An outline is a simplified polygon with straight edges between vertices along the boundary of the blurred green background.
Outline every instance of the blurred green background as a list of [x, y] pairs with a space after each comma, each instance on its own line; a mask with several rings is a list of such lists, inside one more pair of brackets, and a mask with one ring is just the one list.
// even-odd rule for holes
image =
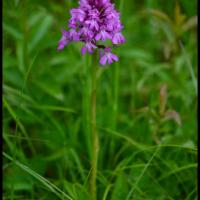
[[[173, 0], [114, 0], [116, 7], [121, 13], [121, 19], [124, 26], [123, 32], [126, 38], [126, 43], [114, 51], [120, 56], [120, 61], [110, 66], [100, 67], [98, 73], [97, 108], [97, 126], [100, 139], [100, 150], [97, 186], [98, 190], [98, 199], [109, 200], [197, 200], [196, 168], [197, 164], [197, 119], [197, 21], [197, 0], [190, 1], [186, 0], [177, 1]], [[36, 0], [3, 0], [3, 176], [3, 200], [13, 200], [17, 199], [24, 200], [34, 199], [44, 200], [69, 199], [67, 195], [76, 200], [91, 200], [90, 195], [87, 191], [90, 168], [91, 147], [89, 128], [90, 124], [88, 111], [90, 107], [89, 94], [91, 88], [89, 66], [91, 57], [87, 55], [82, 57], [80, 53], [81, 44], [71, 44], [61, 52], [57, 52], [57, 45], [61, 35], [60, 28], [67, 28], [70, 8], [78, 6], [77, 1], [63, 0], [40, 1]]]

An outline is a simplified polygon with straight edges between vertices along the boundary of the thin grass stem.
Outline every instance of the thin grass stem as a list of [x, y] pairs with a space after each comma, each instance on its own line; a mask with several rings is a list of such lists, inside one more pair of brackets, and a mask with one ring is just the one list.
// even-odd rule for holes
[[191, 76], [195, 91], [196, 95], [198, 93], [197, 88], [197, 82], [193, 68], [190, 60], [188, 55], [187, 54], [187, 53], [183, 44], [181, 40], [179, 40], [179, 44], [182, 51], [184, 55], [185, 59], [186, 62]]

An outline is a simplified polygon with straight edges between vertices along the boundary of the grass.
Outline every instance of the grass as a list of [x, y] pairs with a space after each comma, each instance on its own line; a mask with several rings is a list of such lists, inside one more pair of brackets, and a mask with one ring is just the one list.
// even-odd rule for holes
[[[121, 13], [121, 19], [125, 27], [123, 32], [127, 42], [114, 52], [121, 58], [118, 63], [97, 70], [97, 129], [100, 145], [97, 175], [97, 200], [107, 200], [197, 200], [197, 123], [196, 119], [197, 101], [197, 33], [196, 9], [197, 1], [168, 1], [164, 3], [157, 0], [135, 1], [123, 1], [115, 0], [116, 6]], [[61, 35], [60, 29], [66, 26], [70, 8], [77, 6], [77, 2], [69, 0], [44, 2], [37, 0], [32, 1], [4, 0], [3, 5], [3, 151], [3, 199], [8, 200], [22, 199], [58, 200], [56, 199], [92, 200], [89, 190], [89, 181], [91, 173], [91, 160], [93, 155], [90, 128], [90, 103], [91, 81], [90, 75], [91, 55], [82, 57], [80, 53], [81, 44], [72, 44], [59, 53], [56, 49]]]

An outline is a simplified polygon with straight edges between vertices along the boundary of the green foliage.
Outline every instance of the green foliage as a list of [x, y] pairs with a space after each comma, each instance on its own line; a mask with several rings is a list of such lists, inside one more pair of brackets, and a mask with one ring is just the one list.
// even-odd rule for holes
[[[115, 0], [116, 6], [120, 10], [127, 42], [116, 51], [120, 58], [120, 62], [98, 70], [97, 101], [97, 127], [100, 138], [100, 148], [97, 179], [98, 199], [107, 200], [193, 200], [197, 199], [197, 185], [196, 181], [197, 171], [197, 124], [196, 120], [197, 100], [197, 13], [196, 6], [198, 1], [165, 1], [151, 0], [141, 1]], [[3, 197], [10, 200], [24, 199], [54, 200], [58, 199], [91, 200], [88, 181], [91, 170], [91, 141], [89, 116], [91, 81], [89, 75], [90, 56], [81, 57], [80, 52], [81, 44], [72, 44], [60, 52], [56, 51], [61, 28], [66, 26], [66, 22], [69, 16], [69, 9], [77, 5], [77, 1], [70, 1], [4, 0], [3, 5], [3, 142]]]

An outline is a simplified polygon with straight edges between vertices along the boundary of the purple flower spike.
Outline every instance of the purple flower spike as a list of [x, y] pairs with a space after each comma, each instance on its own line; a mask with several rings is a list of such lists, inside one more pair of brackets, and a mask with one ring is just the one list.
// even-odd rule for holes
[[69, 29], [68, 31], [64, 30], [62, 32], [62, 36], [58, 44], [58, 50], [61, 50], [72, 41], [77, 42], [79, 41], [85, 43], [81, 50], [82, 56], [87, 52], [91, 54], [93, 53], [95, 49], [100, 50], [100, 64], [105, 65], [106, 63], [110, 64], [114, 62], [114, 61], [118, 61], [118, 57], [114, 54], [110, 52], [112, 47], [107, 47], [104, 45], [99, 45], [98, 42], [100, 41], [105, 42], [106, 40], [110, 40], [114, 46], [125, 43], [125, 39], [121, 32], [123, 27], [120, 21], [120, 13], [115, 10], [115, 5], [109, 1], [111, 0], [79, 0], [79, 7], [71, 9], [70, 13], [71, 17], [68, 23]]

